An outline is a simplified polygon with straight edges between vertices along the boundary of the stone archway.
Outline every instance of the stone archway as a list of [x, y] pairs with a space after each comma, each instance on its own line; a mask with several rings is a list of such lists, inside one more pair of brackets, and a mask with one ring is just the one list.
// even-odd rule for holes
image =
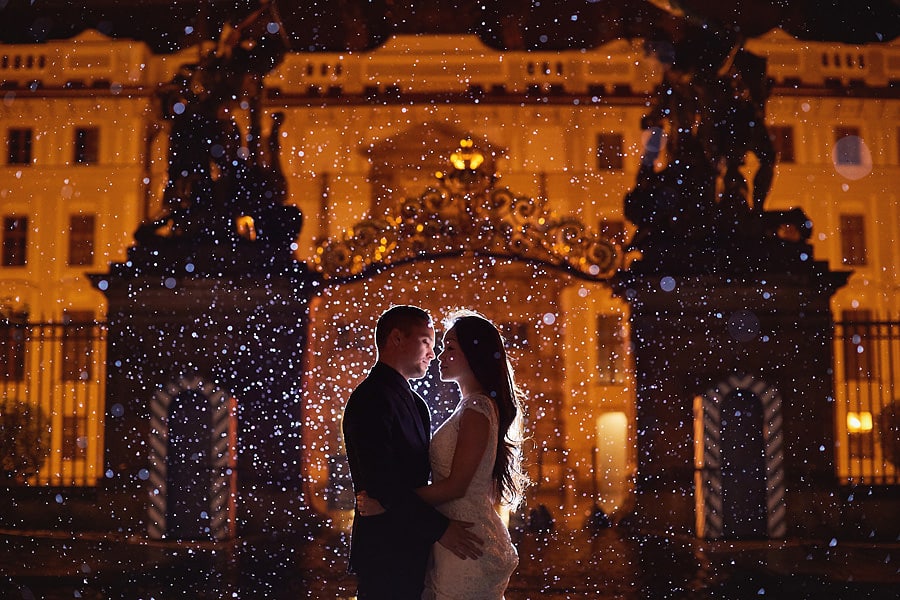
[[[308, 495], [318, 510], [351, 508], [353, 499], [345, 493], [348, 481], [338, 424], [345, 399], [374, 361], [372, 333], [377, 316], [391, 304], [412, 303], [425, 307], [438, 321], [449, 308], [464, 307], [478, 309], [502, 328], [522, 366], [517, 372], [531, 392], [530, 414], [533, 440], [532, 478], [539, 483], [540, 501], [556, 507], [571, 501], [571, 470], [567, 465], [569, 445], [563, 371], [564, 329], [574, 287], [589, 282], [605, 286], [620, 264], [620, 250], [615, 244], [592, 233], [577, 219], [553, 215], [544, 199], [519, 196], [507, 189], [452, 190], [442, 186], [405, 200], [393, 214], [356, 223], [342, 239], [328, 240], [318, 251], [314, 262], [325, 283], [311, 307], [311, 347], [308, 367], [305, 446], [314, 450], [305, 466], [304, 480], [311, 483]], [[440, 396], [440, 382], [433, 376], [422, 381]], [[449, 413], [441, 415], [441, 400], [437, 399], [434, 420], [438, 425]], [[572, 427], [577, 437], [583, 429], [580, 425]], [[589, 464], [589, 449], [581, 462]]]
[[[147, 532], [150, 539], [201, 539], [226, 540], [235, 537], [236, 521], [236, 445], [237, 425], [235, 400], [215, 385], [197, 376], [182, 376], [155, 393], [150, 404], [149, 459]], [[174, 471], [183, 471], [188, 460], [198, 465], [190, 474], [188, 485]], [[175, 437], [192, 437], [191, 444], [175, 443]], [[192, 456], [175, 456], [186, 451], [194, 451]], [[183, 418], [178, 421], [172, 418], [175, 411]], [[179, 435], [177, 431], [190, 432], [190, 436]]]
[[[710, 539], [729, 537], [755, 537], [782, 538], [786, 535], [783, 439], [781, 397], [777, 391], [764, 381], [748, 376], [732, 375], [704, 393], [695, 409], [695, 446], [699, 468], [696, 479], [697, 511], [696, 519], [698, 535]], [[759, 506], [744, 505], [735, 499], [736, 485], [742, 483], [748, 499], [762, 502]], [[762, 517], [762, 527], [757, 530], [752, 524], [757, 510]], [[726, 419], [741, 420], [745, 423], [728, 427]], [[758, 441], [759, 457], [749, 456], [756, 448]], [[740, 520], [751, 521], [749, 525], [741, 527]], [[754, 494], [758, 485], [761, 494]], [[756, 475], [761, 479], [749, 481]], [[758, 431], [753, 431], [754, 425], [758, 425]]]
[[[353, 387], [363, 378], [375, 359], [373, 333], [378, 315], [392, 304], [415, 304], [427, 310], [436, 321], [439, 337], [442, 329], [440, 321], [452, 308], [474, 308], [499, 325], [508, 341], [519, 381], [528, 390], [527, 425], [535, 447], [531, 454], [532, 478], [538, 481], [538, 470], [545, 480], [543, 487], [556, 493], [552, 505], [559, 505], [564, 483], [566, 429], [561, 378], [562, 358], [557, 350], [562, 344], [564, 319], [549, 324], [541, 318], [547, 314], [559, 314], [561, 293], [571, 279], [523, 263], [485, 259], [469, 255], [408, 264], [327, 289], [311, 308], [311, 340], [307, 402], [304, 411], [308, 418], [303, 429], [308, 436], [305, 446], [321, 450], [316, 464], [308, 465], [304, 480], [320, 482], [308, 495], [343, 509], [352, 506], [352, 497], [347, 497], [344, 489], [348, 473], [343, 469], [343, 449], [338, 425], [343, 405]], [[455, 405], [455, 387], [440, 382], [435, 370], [414, 385], [429, 402], [435, 426], [447, 418]]]

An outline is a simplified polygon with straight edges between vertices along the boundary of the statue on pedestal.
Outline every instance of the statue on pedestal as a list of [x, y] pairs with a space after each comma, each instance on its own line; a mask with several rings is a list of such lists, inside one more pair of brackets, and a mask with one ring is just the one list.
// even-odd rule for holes
[[[647, 49], [658, 57], [665, 67], [664, 78], [656, 90], [642, 124], [645, 131], [645, 150], [635, 186], [625, 199], [625, 216], [639, 227], [630, 247], [641, 250], [678, 243], [717, 247], [734, 245], [737, 240], [776, 237], [787, 240], [785, 229], [792, 230], [791, 241], [804, 242], [810, 235], [808, 223], [801, 211], [768, 214], [763, 207], [772, 184], [776, 155], [765, 124], [765, 105], [769, 92], [764, 59], [743, 50], [741, 37], [731, 32], [717, 30], [707, 23], [698, 24], [686, 19], [678, 27], [661, 35], [666, 41], [647, 41]], [[752, 193], [742, 172], [747, 155], [752, 152], [758, 164], [753, 180]]]
[[286, 181], [279, 164], [280, 130], [284, 117], [283, 113], [273, 113], [270, 133], [264, 136], [261, 114], [264, 75], [279, 63], [290, 46], [273, 2], [263, 2], [261, 7], [239, 23], [225, 27], [215, 48], [208, 51], [197, 63], [185, 65], [160, 94], [163, 116], [171, 122], [169, 153], [168, 179], [163, 196], [164, 214], [140, 226], [134, 236], [139, 245], [157, 247], [175, 244], [240, 244], [242, 240], [263, 242], [267, 246], [288, 247], [302, 227], [302, 215], [296, 207], [283, 204], [287, 196]]

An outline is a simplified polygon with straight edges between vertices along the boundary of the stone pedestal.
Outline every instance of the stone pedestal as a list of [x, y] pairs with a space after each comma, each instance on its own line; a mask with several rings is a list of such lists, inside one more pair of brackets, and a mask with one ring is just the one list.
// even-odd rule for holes
[[[813, 261], [808, 244], [773, 242], [756, 247], [705, 249], [701, 252], [672, 248], [667, 252], [648, 252], [617, 279], [616, 290], [631, 306], [631, 334], [636, 372], [638, 469], [634, 518], [637, 525], [645, 530], [736, 538], [804, 536], [832, 530], [837, 518], [835, 502], [832, 314], [828, 300], [846, 281], [848, 273], [831, 272], [825, 263]], [[760, 248], [767, 250], [772, 261], [761, 255]]]
[[[108, 366], [105, 425], [105, 489], [112, 510], [126, 529], [145, 529], [151, 537], [176, 538], [230, 537], [216, 522], [230, 518], [228, 511], [236, 505], [237, 533], [283, 532], [302, 524], [306, 504], [301, 492], [301, 383], [307, 343], [308, 305], [315, 278], [294, 260], [271, 260], [258, 248], [237, 249], [195, 248], [169, 248], [169, 252], [133, 247], [129, 262], [111, 265], [110, 273], [92, 276], [93, 283], [108, 298]], [[210, 520], [209, 525], [189, 525], [193, 520]]]

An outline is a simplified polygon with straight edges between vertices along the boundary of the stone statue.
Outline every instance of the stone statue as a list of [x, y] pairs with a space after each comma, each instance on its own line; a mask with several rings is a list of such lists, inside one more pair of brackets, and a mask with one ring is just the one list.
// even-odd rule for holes
[[[765, 60], [744, 50], [739, 37], [686, 22], [667, 42], [647, 42], [648, 49], [659, 57], [665, 68], [664, 78], [654, 93], [649, 110], [642, 121], [646, 139], [645, 150], [635, 187], [625, 198], [625, 216], [639, 227], [631, 246], [638, 248], [674, 240], [715, 243], [715, 239], [759, 235], [764, 204], [773, 180], [775, 153], [765, 123], [765, 105], [768, 95]], [[753, 179], [752, 197], [741, 170], [750, 151], [755, 155], [759, 165]], [[663, 168], [657, 171], [657, 161], [663, 156]]]
[[[160, 94], [163, 116], [171, 122], [169, 152], [168, 179], [163, 196], [164, 215], [142, 224], [135, 234], [136, 241], [144, 246], [171, 243], [239, 243], [243, 239], [288, 246], [300, 231], [303, 217], [296, 207], [283, 205], [287, 194], [285, 179], [279, 165], [279, 137], [284, 115], [276, 112], [268, 137], [263, 135], [261, 102], [264, 76], [281, 61], [289, 46], [274, 3], [265, 1], [259, 9], [235, 25], [226, 25], [216, 46], [194, 64], [185, 65]], [[235, 117], [246, 113], [248, 126], [244, 132]]]

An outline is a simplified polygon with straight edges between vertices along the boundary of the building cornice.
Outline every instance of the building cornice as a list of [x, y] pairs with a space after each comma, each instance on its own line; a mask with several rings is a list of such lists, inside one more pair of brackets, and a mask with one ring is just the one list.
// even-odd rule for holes
[[[499, 51], [483, 44], [476, 36], [448, 35], [398, 35], [370, 52], [316, 53], [290, 53], [264, 78], [270, 103], [313, 106], [427, 103], [471, 104], [631, 104], [642, 101], [661, 79], [665, 67], [654, 57], [646, 53], [640, 40], [616, 40], [590, 50], [538, 51]], [[85, 32], [73, 39], [46, 44], [4, 46], [0, 55], [0, 90], [26, 98], [150, 96], [185, 66], [196, 62], [212, 48], [209, 44], [188, 48], [176, 54], [156, 55], [142, 42], [112, 39], [95, 32]], [[745, 43], [746, 49], [767, 59], [767, 72], [776, 96], [896, 98], [900, 87], [900, 43], [857, 45], [802, 41], [775, 30]]]

